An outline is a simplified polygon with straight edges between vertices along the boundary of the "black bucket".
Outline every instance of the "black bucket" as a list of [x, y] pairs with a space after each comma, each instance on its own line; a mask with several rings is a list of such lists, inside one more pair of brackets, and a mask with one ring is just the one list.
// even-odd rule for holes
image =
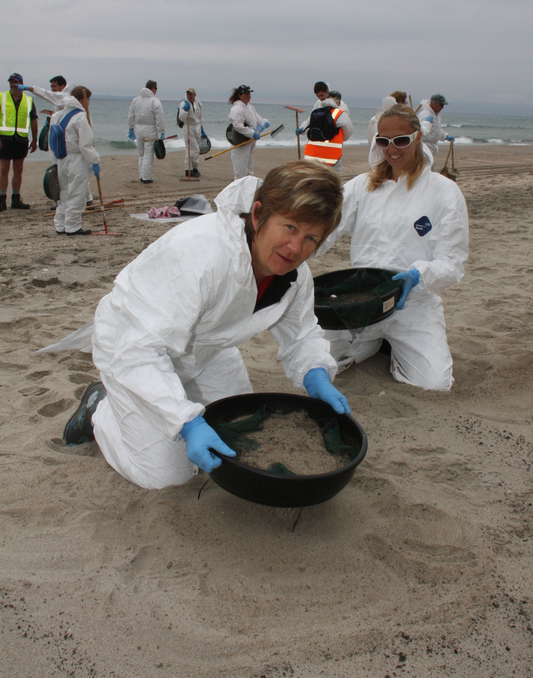
[[329, 500], [338, 493], [348, 484], [367, 452], [367, 437], [361, 425], [348, 414], [337, 415], [330, 406], [322, 401], [304, 396], [281, 393], [254, 393], [234, 396], [213, 402], [206, 407], [205, 419], [213, 427], [232, 421], [240, 417], [252, 415], [264, 405], [279, 414], [289, 414], [296, 411], [305, 411], [312, 419], [336, 418], [344, 443], [354, 448], [356, 456], [342, 467], [327, 473], [312, 475], [289, 475], [253, 467], [219, 454], [215, 450], [210, 450], [222, 459], [222, 464], [209, 475], [221, 487], [232, 494], [254, 503], [277, 507], [302, 507], [314, 505]]
[[[361, 271], [378, 274], [385, 274], [388, 278], [398, 273], [387, 269], [365, 268], [350, 268], [319, 275], [314, 278], [315, 290], [315, 298], [317, 288], [321, 289], [322, 293], [329, 288], [333, 289], [355, 274]], [[341, 319], [331, 304], [323, 302], [323, 296], [321, 301], [315, 300], [314, 312], [322, 329], [331, 330], [360, 329], [357, 327], [351, 327]], [[394, 288], [386, 293], [379, 295], [381, 302], [372, 317], [367, 321], [365, 326], [377, 323], [390, 316], [396, 309], [396, 305], [401, 295], [403, 287], [400, 280]], [[371, 291], [369, 289], [360, 289], [362, 293]], [[342, 302], [342, 297], [338, 297], [337, 302]]]

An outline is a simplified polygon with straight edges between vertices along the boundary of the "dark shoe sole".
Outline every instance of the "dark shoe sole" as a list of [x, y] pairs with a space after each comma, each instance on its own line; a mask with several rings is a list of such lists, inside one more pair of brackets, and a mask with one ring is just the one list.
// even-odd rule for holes
[[89, 235], [93, 232], [89, 229], [80, 229], [74, 232], [67, 232], [66, 235], [69, 236], [85, 235]]
[[67, 445], [77, 445], [94, 440], [93, 428], [91, 419], [99, 402], [106, 397], [106, 392], [102, 382], [97, 382], [92, 384], [87, 388], [82, 396], [77, 410], [67, 423], [63, 433], [63, 439]]

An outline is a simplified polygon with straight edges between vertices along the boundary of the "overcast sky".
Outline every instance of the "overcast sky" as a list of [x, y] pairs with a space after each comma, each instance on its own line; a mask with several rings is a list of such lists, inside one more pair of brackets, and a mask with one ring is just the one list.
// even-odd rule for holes
[[27, 0], [6, 3], [2, 11], [2, 62], [5, 80], [12, 71], [22, 73], [25, 83], [46, 86], [52, 75], [63, 74], [71, 84], [84, 84], [96, 95], [135, 96], [149, 78], [157, 80], [159, 99], [181, 99], [186, 88], [193, 85], [203, 101], [226, 101], [232, 87], [247, 83], [254, 89], [253, 102], [311, 105], [314, 101], [313, 85], [316, 80], [326, 80], [332, 89], [339, 89], [348, 106], [380, 108], [382, 98], [397, 89], [409, 92], [415, 105], [435, 92], [444, 94], [454, 111], [533, 116], [531, 67], [533, 63], [533, 0], [468, 0], [440, 2], [429, 0], [349, 0], [296, 2], [289, 0], [128, 0]]

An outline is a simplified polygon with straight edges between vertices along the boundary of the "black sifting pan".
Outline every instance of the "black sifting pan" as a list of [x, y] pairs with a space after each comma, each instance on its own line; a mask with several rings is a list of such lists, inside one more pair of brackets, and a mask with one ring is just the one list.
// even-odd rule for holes
[[344, 443], [353, 447], [356, 453], [355, 457], [345, 465], [328, 473], [313, 475], [288, 475], [267, 470], [258, 469], [222, 455], [218, 455], [222, 460], [222, 464], [209, 475], [221, 487], [232, 494], [255, 503], [278, 507], [305, 507], [323, 502], [333, 497], [345, 487], [354, 475], [356, 468], [365, 457], [367, 449], [367, 438], [363, 429], [357, 421], [349, 415], [336, 415], [330, 406], [319, 400], [305, 396], [280, 393], [254, 393], [234, 396], [216, 401], [207, 406], [204, 416], [207, 422], [214, 427], [223, 423], [227, 423], [237, 418], [254, 414], [264, 405], [278, 413], [287, 414], [297, 411], [305, 411], [313, 418], [337, 418], [341, 435]]
[[[403, 288], [402, 282], [390, 280], [397, 272], [386, 269], [364, 268], [350, 268], [336, 271], [314, 277], [315, 291], [315, 301], [314, 312], [322, 329], [333, 330], [358, 329], [379, 322], [390, 316], [395, 310]], [[353, 276], [362, 276], [362, 286], [345, 295], [339, 294], [328, 301], [328, 294], [348, 281]], [[375, 302], [361, 299], [367, 296], [371, 296], [375, 293]], [[358, 322], [360, 318], [364, 318], [364, 322]], [[360, 294], [361, 301], [357, 301]]]
[[43, 189], [47, 197], [55, 202], [59, 202], [60, 194], [58, 180], [57, 165], [52, 165], [46, 169], [43, 179]]

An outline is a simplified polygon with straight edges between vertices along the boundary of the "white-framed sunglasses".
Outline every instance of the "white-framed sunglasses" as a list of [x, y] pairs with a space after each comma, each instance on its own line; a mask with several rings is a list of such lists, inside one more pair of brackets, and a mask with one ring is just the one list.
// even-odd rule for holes
[[375, 140], [378, 147], [382, 149], [388, 149], [391, 142], [396, 148], [400, 149], [407, 148], [416, 138], [418, 134], [418, 130], [409, 135], [403, 135], [397, 136], [392, 139], [387, 138], [376, 135]]

